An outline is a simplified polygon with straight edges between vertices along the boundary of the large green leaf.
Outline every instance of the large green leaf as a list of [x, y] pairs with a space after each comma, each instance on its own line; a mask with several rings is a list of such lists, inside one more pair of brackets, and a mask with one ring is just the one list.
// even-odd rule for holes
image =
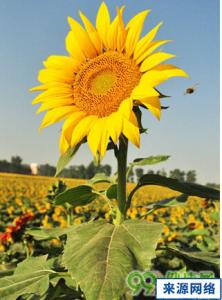
[[57, 163], [56, 169], [56, 173], [55, 176], [58, 176], [68, 164], [74, 156], [78, 150], [81, 144], [81, 143], [77, 145], [77, 146], [73, 148], [69, 148], [65, 154], [61, 155]]
[[135, 189], [133, 190], [136, 190], [141, 187], [147, 185], [157, 185], [166, 187], [191, 196], [195, 196], [217, 200], [220, 198], [220, 193], [218, 190], [201, 185], [197, 184], [184, 182], [180, 182], [179, 180], [158, 175], [154, 174], [146, 174], [140, 178], [138, 183]]
[[0, 279], [0, 300], [15, 300], [18, 296], [28, 294], [43, 295], [47, 290], [49, 286], [49, 275], [57, 273], [51, 269], [47, 260], [47, 256], [41, 256], [39, 257], [31, 257], [20, 263], [16, 269], [14, 275], [8, 276]]
[[125, 286], [125, 280], [128, 274], [134, 269], [138, 268], [143, 270], [150, 268], [151, 260], [155, 255], [155, 249], [162, 230], [162, 225], [158, 223], [150, 223], [140, 220], [128, 220], [119, 225], [115, 225], [99, 221], [93, 223], [80, 225], [68, 233], [63, 258], [63, 264], [74, 279], [80, 286], [85, 295], [87, 300], [110, 300], [123, 294]]
[[103, 182], [112, 183], [113, 181], [113, 179], [105, 174], [106, 173], [97, 173], [94, 177], [89, 180], [90, 185], [91, 184], [94, 184]]
[[67, 203], [68, 203], [75, 207], [78, 206], [83, 206], [88, 204], [92, 202], [98, 196], [97, 194], [93, 192], [93, 188], [91, 186], [87, 185], [82, 185], [69, 189], [62, 193], [56, 196], [54, 202], [56, 203], [54, 204], [61, 205]]
[[159, 163], [167, 160], [171, 156], [165, 155], [160, 155], [156, 156], [152, 156], [145, 158], [138, 158], [134, 160], [131, 164], [131, 165], [136, 166], [140, 166], [151, 165]]

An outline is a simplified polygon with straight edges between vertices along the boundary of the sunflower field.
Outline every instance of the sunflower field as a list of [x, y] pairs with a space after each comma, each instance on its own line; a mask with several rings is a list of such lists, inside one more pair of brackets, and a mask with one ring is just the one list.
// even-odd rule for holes
[[[6, 272], [10, 272], [11, 268], [30, 255], [43, 253], [58, 251], [61, 247], [61, 243], [60, 239], [55, 238], [47, 240], [47, 236], [38, 236], [38, 232], [32, 231], [31, 227], [48, 229], [56, 227], [65, 228], [71, 224], [80, 224], [95, 219], [103, 219], [110, 220], [110, 211], [107, 202], [103, 199], [97, 199], [91, 204], [84, 206], [78, 206], [72, 209], [71, 215], [69, 209], [63, 205], [54, 205], [53, 200], [56, 194], [62, 192], [65, 187], [74, 187], [85, 182], [83, 180], [75, 179], [69, 179], [59, 180], [55, 178], [0, 173], [0, 206], [1, 210], [0, 219], [0, 266], [2, 274]], [[128, 212], [127, 218], [132, 219], [144, 219], [151, 221], [159, 222], [163, 224], [163, 231], [158, 246], [159, 259], [156, 259], [157, 268], [164, 273], [167, 270], [185, 270], [189, 268], [193, 258], [178, 255], [174, 247], [196, 251], [200, 250], [206, 253], [216, 254], [219, 250], [219, 206], [217, 203], [207, 199], [191, 196], [186, 202], [179, 205], [171, 204], [154, 209], [155, 203], [159, 203], [161, 199], [172, 199], [180, 193], [164, 187], [154, 186], [147, 186], [140, 189], [136, 194], [133, 200], [132, 206]], [[208, 268], [217, 273], [217, 264], [213, 258], [209, 261]], [[206, 262], [199, 257], [199, 264], [198, 262], [195, 269], [206, 268]], [[167, 245], [173, 252], [167, 253], [164, 249]], [[128, 191], [132, 190], [133, 184], [128, 183]], [[101, 189], [105, 183], [96, 184]], [[70, 215], [73, 217], [70, 221]]]
[[[101, 2], [95, 20], [95, 25], [79, 10], [79, 20], [68, 17], [69, 30], [65, 39], [66, 55], [51, 55], [43, 61], [43, 67], [37, 74], [38, 85], [31, 88], [29, 92], [38, 92], [31, 104], [38, 105], [37, 113], [45, 113], [39, 130], [62, 121], [59, 141], [60, 157], [57, 164], [55, 177], [58, 177], [84, 144], [88, 145], [95, 164], [100, 165], [107, 151], [112, 152], [117, 165], [116, 173], [110, 177], [102, 173], [98, 173], [88, 181], [81, 180], [0, 174], [0, 300], [75, 300], [124, 300], [141, 299], [142, 294], [147, 299], [152, 299], [155, 294], [155, 277], [190, 277], [198, 273], [206, 278], [219, 277], [219, 190], [198, 184], [186, 182], [156, 174], [146, 174], [141, 176], [134, 185], [129, 183], [129, 176], [132, 169], [166, 161], [170, 156], [162, 155], [137, 158], [128, 163], [128, 148], [132, 145], [140, 148], [142, 134], [146, 133], [148, 129], [143, 126], [142, 117], [147, 111], [160, 121], [164, 109], [170, 108], [161, 101], [169, 97], [161, 92], [159, 86], [174, 77], [188, 78], [186, 71], [168, 62], [176, 56], [163, 50], [163, 46], [171, 41], [167, 39], [157, 40], [156, 36], [163, 23], [159, 23], [142, 36], [145, 21], [150, 12], [150, 8], [138, 12], [126, 23], [124, 17], [125, 5], [116, 8], [116, 16], [112, 19], [107, 3]], [[132, 275], [139, 274], [140, 282], [132, 279]]]

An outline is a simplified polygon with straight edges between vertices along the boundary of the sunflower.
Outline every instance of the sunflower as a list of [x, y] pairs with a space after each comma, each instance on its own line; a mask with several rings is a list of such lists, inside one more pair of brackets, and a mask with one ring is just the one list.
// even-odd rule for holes
[[116, 144], [122, 135], [139, 148], [140, 142], [140, 130], [137, 118], [134, 112], [134, 106], [141, 106], [146, 108], [159, 119], [161, 114], [160, 94], [155, 87], [174, 76], [188, 76], [185, 72], [173, 65], [160, 63], [176, 56], [162, 51], [154, 51], [170, 40], [154, 40], [162, 22], [156, 26], [142, 38], [140, 38], [144, 22], [150, 10], [143, 11], [134, 16], [125, 27], [123, 19], [124, 7], [118, 8], [116, 16], [112, 21], [106, 4], [102, 3], [98, 11], [95, 27], [81, 11], [80, 16], [83, 26], [69, 16], [68, 21], [71, 29], [66, 38], [66, 48], [69, 56], [49, 56], [47, 60], [43, 62], [45, 68], [39, 72], [38, 79], [42, 84], [30, 90], [43, 92], [34, 99], [33, 104], [42, 103], [37, 112], [47, 111], [40, 127], [41, 129], [59, 121], [64, 121], [60, 139], [60, 150], [63, 155], [69, 148], [75, 147], [86, 139], [94, 157], [104, 157], [109, 142]]

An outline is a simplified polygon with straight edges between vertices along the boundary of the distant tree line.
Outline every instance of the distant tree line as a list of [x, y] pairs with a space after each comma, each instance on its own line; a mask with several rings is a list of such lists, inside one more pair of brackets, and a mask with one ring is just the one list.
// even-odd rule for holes
[[4, 160], [0, 160], [0, 172], [14, 173], [25, 174], [31, 174], [31, 170], [29, 165], [23, 164], [22, 163], [22, 158], [19, 156], [12, 156], [11, 159], [11, 161]]
[[[65, 168], [61, 173], [61, 177], [72, 178], [89, 179], [93, 177], [97, 173], [104, 173], [108, 176], [110, 176], [112, 172], [112, 168], [109, 164], [101, 165], [96, 165], [93, 161], [86, 166], [82, 165], [70, 166], [69, 168]], [[134, 182], [138, 180], [142, 176], [145, 174], [158, 174], [163, 176], [177, 179], [183, 182], [195, 183], [197, 180], [197, 175], [195, 170], [190, 170], [186, 172], [179, 169], [175, 169], [168, 172], [163, 169], [155, 171], [150, 169], [146, 173], [143, 168], [136, 168], [134, 171], [132, 170], [129, 175], [129, 181]], [[10, 161], [4, 160], [0, 160], [0, 172], [14, 173], [25, 174], [30, 175], [32, 172], [30, 166], [22, 163], [22, 158], [19, 156], [12, 156]], [[47, 163], [45, 164], [40, 164], [38, 167], [38, 175], [45, 176], [53, 177], [56, 171], [56, 167]], [[214, 188], [219, 189], [219, 184], [213, 183], [207, 183], [206, 185]]]
[[92, 162], [87, 166], [82, 165], [76, 166], [70, 166], [70, 167], [63, 170], [61, 174], [62, 177], [75, 178], [85, 179], [89, 179], [93, 177], [97, 173], [104, 173], [108, 176], [110, 176], [112, 172], [112, 170], [111, 166], [107, 164], [103, 165], [96, 165], [94, 164], [96, 163]]
[[[112, 172], [112, 170], [111, 166], [107, 164], [103, 165], [100, 165], [96, 166], [92, 161], [90, 164], [86, 166], [82, 165], [76, 166], [70, 166], [69, 168], [65, 168], [61, 174], [62, 177], [73, 178], [89, 179], [93, 177], [96, 173], [104, 173], [108, 176], [110, 176]], [[0, 160], [0, 172], [14, 173], [25, 174], [29, 175], [32, 173], [29, 165], [25, 164], [22, 163], [22, 158], [19, 156], [13, 156], [10, 161], [4, 160]], [[45, 176], [53, 177], [55, 175], [56, 171], [56, 167], [47, 163], [45, 164], [40, 164], [38, 167], [38, 175]]]
[[[156, 172], [152, 170], [149, 170], [145, 173], [148, 174], [157, 174], [163, 176], [177, 179], [180, 181], [184, 182], [195, 183], [197, 180], [197, 175], [195, 170], [190, 170], [186, 172], [179, 169], [170, 170], [168, 174], [164, 169], [160, 169], [162, 170], [157, 170]], [[136, 177], [136, 181], [137, 180], [142, 176], [145, 174], [143, 168], [139, 168], [135, 169], [135, 174], [132, 170], [129, 175], [129, 180], [130, 182], [134, 182]]]

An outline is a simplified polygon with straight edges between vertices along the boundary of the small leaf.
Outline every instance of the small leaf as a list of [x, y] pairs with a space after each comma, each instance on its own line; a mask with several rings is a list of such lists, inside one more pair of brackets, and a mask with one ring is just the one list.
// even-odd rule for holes
[[114, 184], [110, 186], [106, 191], [106, 196], [110, 199], [117, 199], [117, 184]]
[[36, 240], [38, 240], [38, 241], [51, 239], [58, 238], [63, 235], [67, 233], [69, 229], [70, 228], [41, 228], [37, 227], [35, 228], [27, 229], [25, 232], [30, 235]]
[[125, 281], [128, 274], [133, 270], [138, 268], [144, 270], [150, 269], [151, 261], [155, 256], [155, 249], [162, 231], [162, 225], [158, 223], [149, 223], [145, 221], [137, 220], [128, 220], [119, 225], [115, 225], [101, 221], [97, 221], [89, 224], [82, 224], [74, 228], [68, 234], [63, 257], [63, 263], [72, 277], [79, 284], [81, 289], [84, 293], [87, 300], [110, 300], [119, 297], [124, 293]]
[[209, 230], [205, 229], [195, 229], [193, 230], [188, 232], [184, 232], [184, 235], [189, 237], [192, 236], [204, 235], [208, 235], [210, 234]]
[[69, 273], [67, 272], [62, 272], [55, 274], [50, 280], [50, 282], [53, 286], [54, 287], [58, 284], [61, 279], [64, 279], [66, 283], [66, 285], [70, 288], [71, 288], [75, 289], [77, 285], [71, 277]]
[[167, 155], [160, 155], [158, 156], [152, 156], [145, 158], [138, 158], [134, 160], [131, 164], [135, 166], [140, 166], [151, 165], [159, 163], [165, 161], [171, 157]]
[[173, 197], [156, 202], [150, 203], [147, 207], [148, 209], [163, 208], [177, 206], [184, 205], [188, 199], [188, 195], [184, 194], [181, 195], [177, 197]]
[[213, 211], [210, 213], [210, 217], [213, 221], [217, 221], [216, 222], [220, 220], [220, 215], [218, 211]]
[[18, 264], [18, 266], [15, 271], [14, 275], [4, 277], [0, 279], [0, 290], [1, 300], [16, 300], [19, 296], [27, 294], [43, 295], [47, 290], [49, 286], [49, 275], [57, 273], [51, 269], [48, 265], [47, 256], [39, 256], [37, 257], [30, 257], [22, 262]]
[[78, 206], [83, 206], [88, 204], [95, 200], [97, 196], [97, 194], [93, 193], [93, 189], [91, 186], [87, 185], [82, 185], [69, 189], [62, 193], [56, 196], [54, 202], [57, 205], [61, 205], [65, 203], [68, 203], [75, 207]]
[[208, 251], [215, 251], [216, 249], [216, 244], [214, 239], [213, 239], [209, 236], [204, 236], [204, 241], [206, 242]]
[[212, 199], [217, 200], [220, 198], [220, 192], [217, 190], [201, 185], [193, 183], [184, 182], [180, 182], [179, 180], [158, 175], [154, 174], [146, 174], [140, 178], [138, 184], [134, 190], [133, 189], [133, 193], [140, 187], [146, 185], [157, 185], [166, 187], [177, 191], [191, 196], [195, 196], [204, 198], [208, 198]]
[[57, 177], [63, 170], [68, 164], [71, 160], [78, 150], [81, 144], [80, 142], [76, 147], [72, 148], [69, 148], [65, 154], [61, 155], [57, 163], [56, 172], [55, 176]]
[[91, 184], [94, 184], [104, 182], [112, 183], [113, 181], [113, 179], [105, 174], [106, 173], [97, 173], [94, 177], [89, 180], [90, 185]]

